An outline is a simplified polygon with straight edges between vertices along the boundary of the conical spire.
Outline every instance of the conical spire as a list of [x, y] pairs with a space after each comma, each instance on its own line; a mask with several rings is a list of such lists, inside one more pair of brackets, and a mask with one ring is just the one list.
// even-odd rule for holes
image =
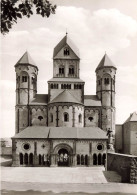
[[15, 66], [20, 65], [18, 64], [22, 65], [20, 64], [25, 65], [25, 64], [28, 65], [28, 64], [31, 65], [36, 66], [35, 62], [34, 62], [28, 52], [26, 51], [24, 54], [19, 60], [16, 64]]
[[113, 63], [109, 58], [107, 54], [105, 52], [105, 54], [99, 64], [96, 69], [96, 71], [99, 69], [101, 69], [105, 67], [114, 67], [116, 69], [115, 65]]

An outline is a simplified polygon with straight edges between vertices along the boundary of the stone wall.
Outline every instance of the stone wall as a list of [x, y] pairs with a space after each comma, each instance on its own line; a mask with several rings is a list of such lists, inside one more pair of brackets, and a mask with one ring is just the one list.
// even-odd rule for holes
[[1, 147], [0, 151], [0, 155], [7, 156], [11, 156], [12, 154], [12, 147]]
[[[69, 166], [87, 166], [100, 165], [104, 165], [105, 163], [106, 151], [106, 140], [90, 140], [62, 139], [32, 139], [13, 139], [12, 155], [13, 161], [13, 165], [11, 166], [58, 166], [59, 151], [62, 149], [67, 149], [70, 160]], [[98, 146], [102, 146], [102, 149], [98, 148]]]
[[123, 148], [122, 145], [122, 125], [116, 125], [115, 139], [115, 151], [118, 153], [122, 153]]
[[117, 153], [108, 153], [107, 156], [107, 170], [110, 171], [115, 171], [119, 173], [120, 174], [122, 178], [122, 182], [125, 183], [136, 183], [137, 185], [137, 156], [121, 154]]

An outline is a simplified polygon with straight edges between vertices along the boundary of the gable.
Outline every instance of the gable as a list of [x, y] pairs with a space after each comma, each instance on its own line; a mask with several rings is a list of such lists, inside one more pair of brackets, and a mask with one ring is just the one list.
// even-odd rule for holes
[[[79, 59], [79, 58], [74, 52], [68, 44], [65, 44], [59, 51], [54, 58], [55, 59]], [[64, 50], [67, 48], [69, 51], [69, 55], [64, 55]]]

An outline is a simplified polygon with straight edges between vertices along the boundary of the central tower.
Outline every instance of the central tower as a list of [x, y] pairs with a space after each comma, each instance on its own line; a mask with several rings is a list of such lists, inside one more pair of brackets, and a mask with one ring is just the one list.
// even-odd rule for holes
[[66, 36], [58, 43], [54, 49], [53, 56], [53, 77], [52, 79], [48, 81], [48, 86], [49, 102], [51, 101], [62, 92], [66, 89], [68, 89], [71, 93], [79, 102], [84, 103], [84, 82], [79, 78], [80, 70], [79, 66], [80, 62], [79, 51], [73, 43], [69, 38], [66, 32]]

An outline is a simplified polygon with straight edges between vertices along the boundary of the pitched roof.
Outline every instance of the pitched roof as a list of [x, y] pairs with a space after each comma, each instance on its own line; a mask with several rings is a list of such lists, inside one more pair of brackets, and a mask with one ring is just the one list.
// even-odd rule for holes
[[28, 127], [19, 133], [12, 137], [13, 138], [48, 138], [49, 132], [49, 127], [41, 126], [30, 126]]
[[16, 64], [15, 66], [20, 65], [18, 64], [23, 64], [24, 65], [26, 64], [29, 65], [27, 64], [35, 66], [37, 65], [35, 63], [28, 52], [26, 51], [24, 54], [19, 60]]
[[101, 106], [101, 102], [96, 95], [84, 95], [84, 105], [87, 106]]
[[82, 128], [70, 127], [72, 128], [66, 127], [52, 127], [50, 130], [49, 138], [68, 138], [85, 139], [107, 139], [106, 132], [105, 132], [99, 128], [97, 127], [86, 127]]
[[81, 104], [83, 104], [77, 100], [76, 97], [73, 96], [69, 90], [66, 89], [62, 92], [51, 101], [50, 103], [53, 103], [62, 102], [60, 103], [65, 102], [71, 102]]
[[68, 36], [67, 33], [65, 37], [64, 35], [64, 38], [58, 43], [54, 49], [53, 56], [53, 58], [57, 55], [60, 50], [67, 44], [77, 56], [79, 59], [79, 50], [78, 49], [71, 40]]
[[136, 112], [132, 112], [134, 113], [130, 114], [130, 117], [123, 123], [132, 122], [137, 122], [137, 113]]
[[48, 101], [48, 94], [36, 94], [35, 98], [32, 99], [30, 103], [30, 105], [47, 105]]
[[60, 139], [64, 138], [69, 139], [108, 139], [107, 135], [106, 137], [106, 132], [97, 127], [85, 127], [81, 128], [71, 127], [54, 127], [36, 126], [31, 126], [29, 127], [28, 127], [19, 133], [17, 134], [13, 137], [11, 138], [19, 138], [23, 139], [24, 138], [41, 138]]
[[86, 83], [84, 81], [78, 78], [53, 78], [48, 81], [49, 82], [64, 82], [68, 83], [71, 82], [82, 83]]
[[109, 58], [107, 54], [105, 54], [99, 64], [96, 69], [96, 71], [99, 69], [106, 67], [114, 67], [116, 69], [115, 65], [113, 63]]

